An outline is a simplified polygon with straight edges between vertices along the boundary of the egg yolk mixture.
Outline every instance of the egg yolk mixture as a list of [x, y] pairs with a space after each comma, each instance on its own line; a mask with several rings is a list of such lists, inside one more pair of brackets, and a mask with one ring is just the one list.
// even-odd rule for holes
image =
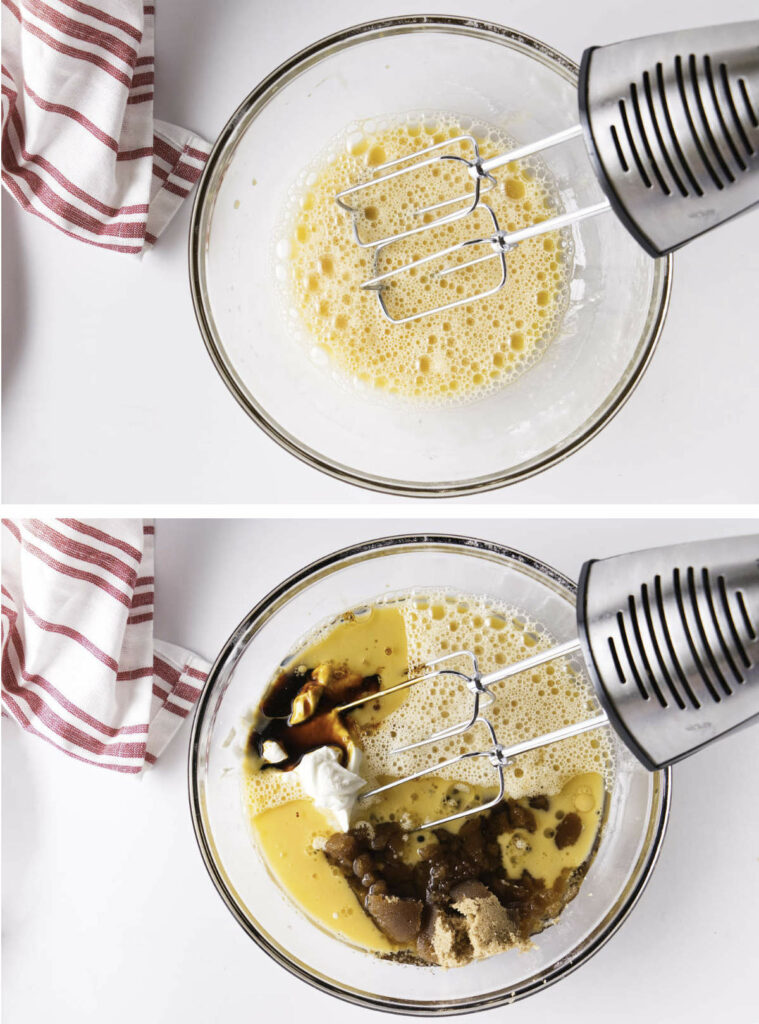
[[[311, 920], [343, 940], [381, 956], [413, 963], [452, 967], [530, 944], [530, 937], [552, 923], [577, 892], [598, 843], [607, 796], [613, 783], [613, 755], [606, 730], [598, 730], [522, 755], [506, 771], [506, 796], [491, 809], [478, 810], [497, 793], [497, 777], [486, 758], [469, 759], [355, 805], [348, 831], [336, 830], [334, 819], [307, 796], [294, 769], [306, 753], [328, 745], [346, 765], [361, 751], [361, 773], [370, 788], [488, 743], [479, 729], [397, 756], [393, 748], [468, 717], [472, 696], [461, 682], [440, 678], [382, 698], [382, 691], [418, 673], [432, 653], [467, 648], [476, 653], [484, 673], [552, 644], [552, 639], [518, 611], [467, 595], [432, 592], [375, 604], [343, 616], [303, 643], [269, 687], [249, 737], [243, 773], [243, 800], [255, 842], [276, 882]], [[515, 741], [588, 716], [596, 707], [588, 683], [561, 660], [498, 684], [489, 717], [500, 737]], [[418, 826], [463, 809], [471, 814], [432, 830]], [[266, 763], [263, 744], [276, 740], [283, 754], [279, 764]], [[374, 695], [364, 706], [343, 713], [335, 710], [358, 694]]]
[[[392, 324], [382, 315], [375, 292], [359, 287], [368, 279], [455, 244], [494, 233], [492, 216], [481, 206], [467, 216], [379, 249], [359, 247], [354, 237], [352, 215], [339, 207], [334, 196], [350, 185], [367, 180], [378, 166], [472, 131], [484, 158], [507, 151], [513, 144], [503, 132], [493, 127], [466, 128], [456, 118], [440, 113], [379, 125], [369, 122], [353, 126], [296, 183], [277, 248], [278, 276], [284, 289], [283, 300], [298, 316], [312, 361], [331, 369], [343, 381], [372, 393], [394, 395], [428, 405], [477, 399], [511, 382], [538, 360], [560, 327], [567, 306], [572, 260], [570, 232], [553, 232], [522, 242], [508, 253], [506, 284], [492, 295], [406, 323]], [[446, 160], [368, 188], [356, 202], [356, 225], [362, 238], [377, 239], [423, 222], [428, 223], [457, 206], [421, 215], [416, 212], [473, 188], [464, 163]], [[498, 257], [449, 274], [444, 270], [485, 254], [489, 247], [480, 246], [400, 275], [384, 285], [388, 310], [395, 319], [493, 290], [501, 279], [502, 267]], [[504, 166], [496, 173], [497, 185], [482, 195], [502, 229], [512, 231], [559, 212], [549, 173], [534, 159]], [[443, 151], [472, 158], [472, 144], [456, 142]]]

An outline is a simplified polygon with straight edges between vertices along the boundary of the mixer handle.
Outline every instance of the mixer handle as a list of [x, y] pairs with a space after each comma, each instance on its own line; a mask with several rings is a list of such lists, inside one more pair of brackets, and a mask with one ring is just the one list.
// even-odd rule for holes
[[578, 91], [580, 118], [587, 148], [599, 182], [621, 222], [648, 253], [655, 257], [664, 255], [759, 203], [759, 20], [660, 34], [586, 50], [582, 58]]
[[588, 562], [583, 566], [578, 589], [577, 613], [578, 633], [586, 666], [601, 704], [621, 739], [650, 771], [679, 760], [732, 731], [759, 718], [759, 534], [667, 546]]

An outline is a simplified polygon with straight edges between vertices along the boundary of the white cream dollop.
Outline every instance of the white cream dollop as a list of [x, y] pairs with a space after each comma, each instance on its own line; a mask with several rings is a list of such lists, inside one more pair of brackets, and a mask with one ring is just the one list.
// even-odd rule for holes
[[294, 770], [304, 791], [310, 796], [317, 808], [329, 812], [340, 831], [346, 832], [350, 827], [350, 821], [359, 791], [365, 786], [365, 780], [351, 768], [359, 769], [359, 756], [351, 757], [350, 768], [344, 768], [339, 762], [339, 752], [333, 747], [324, 746], [306, 754]]

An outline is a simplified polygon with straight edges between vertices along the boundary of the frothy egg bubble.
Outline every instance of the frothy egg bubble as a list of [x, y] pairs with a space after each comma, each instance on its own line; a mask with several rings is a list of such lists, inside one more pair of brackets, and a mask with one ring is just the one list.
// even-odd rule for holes
[[[476, 136], [483, 157], [506, 151], [514, 142], [499, 127], [479, 123], [468, 127], [465, 120], [441, 112], [354, 123], [304, 170], [291, 188], [274, 249], [275, 273], [284, 309], [294, 304], [307, 334], [308, 352], [317, 344], [328, 353], [329, 368], [348, 389], [357, 381], [370, 394], [408, 400], [427, 406], [443, 406], [479, 399], [509, 384], [538, 361], [559, 330], [567, 307], [574, 255], [570, 232], [554, 232], [524, 241], [509, 253], [506, 285], [493, 295], [404, 324], [390, 324], [382, 315], [375, 294], [359, 286], [375, 273], [374, 251], [356, 245], [350, 214], [337, 207], [335, 194], [367, 177], [381, 164], [469, 131]], [[546, 166], [535, 157], [499, 170], [497, 187], [485, 197], [504, 229], [513, 230], [555, 214], [562, 204]], [[360, 214], [363, 228], [382, 225], [382, 233], [406, 228], [415, 211], [438, 199], [441, 187], [461, 189], [461, 179], [445, 160], [421, 174], [416, 172], [375, 186]], [[497, 260], [446, 277], [419, 273], [403, 275], [402, 310], [424, 309], [439, 303], [438, 293], [453, 301], [492, 287]], [[381, 254], [388, 267], [400, 266], [426, 253], [425, 245], [451, 244], [482, 224], [465, 219], [392, 245]]]

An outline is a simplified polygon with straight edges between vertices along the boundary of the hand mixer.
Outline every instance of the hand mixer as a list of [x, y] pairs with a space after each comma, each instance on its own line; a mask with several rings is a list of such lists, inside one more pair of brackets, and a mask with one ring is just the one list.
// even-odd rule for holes
[[[490, 802], [418, 826], [430, 829], [496, 805], [505, 795], [504, 770], [521, 754], [609, 724], [635, 756], [650, 771], [670, 765], [753, 720], [759, 720], [759, 534], [661, 547], [588, 562], [582, 567], [577, 596], [577, 638], [482, 676], [476, 655], [468, 650], [459, 650], [428, 661], [428, 671], [392, 687], [342, 705], [341, 712], [430, 680], [464, 681], [473, 696], [472, 713], [467, 720], [393, 752], [399, 753], [467, 732], [480, 723], [489, 734], [489, 747], [470, 751], [361, 794], [360, 801], [471, 758], [487, 758], [498, 778], [499, 793]], [[497, 698], [491, 690], [496, 684], [548, 662], [580, 652], [602, 711], [585, 720], [519, 743], [502, 745], [484, 712]], [[467, 673], [449, 663], [466, 658], [472, 669]]]
[[[663, 256], [759, 203], [759, 20], [655, 35], [585, 50], [578, 81], [579, 124], [497, 156], [484, 160], [472, 134], [441, 142], [375, 168], [369, 178], [338, 193], [335, 201], [352, 215], [356, 244], [375, 249], [375, 275], [361, 287], [376, 290], [383, 315], [391, 323], [403, 323], [482, 299], [506, 285], [508, 252], [522, 241], [611, 210], [643, 248], [653, 257]], [[605, 200], [508, 233], [481, 198], [498, 185], [494, 171], [582, 135]], [[367, 238], [359, 229], [365, 221], [361, 200], [366, 190], [398, 177], [440, 170], [445, 165], [463, 167], [471, 184], [464, 192], [412, 210], [407, 228], [380, 238]], [[394, 279], [440, 259], [447, 261], [440, 278], [491, 259], [500, 260], [498, 282], [482, 291], [403, 316], [392, 317], [382, 293]], [[395, 242], [465, 217], [483, 206], [493, 220], [493, 233], [467, 240], [378, 274], [381, 254]], [[461, 262], [460, 256], [484, 245], [485, 255]]]

